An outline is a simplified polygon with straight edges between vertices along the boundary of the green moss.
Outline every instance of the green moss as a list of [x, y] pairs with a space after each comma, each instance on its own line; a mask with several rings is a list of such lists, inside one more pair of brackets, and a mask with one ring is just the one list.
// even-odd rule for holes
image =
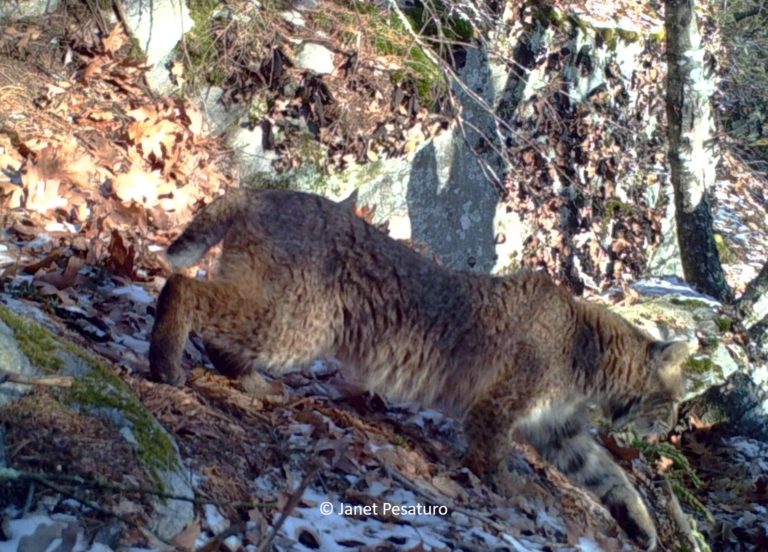
[[62, 389], [62, 401], [73, 406], [81, 406], [87, 408], [113, 408], [119, 410], [128, 422], [138, 443], [137, 455], [149, 469], [158, 482], [157, 471], [174, 468], [178, 458], [172, 441], [125, 383], [112, 370], [72, 343], [58, 339], [49, 331], [38, 324], [19, 317], [0, 304], [0, 319], [12, 329], [20, 348], [31, 363], [49, 373], [56, 373], [66, 364], [61, 352], [68, 353], [87, 364], [91, 370], [84, 376], [76, 379], [72, 387]]
[[696, 299], [690, 299], [672, 298], [669, 300], [672, 304], [676, 305], [694, 309], [695, 308], [710, 308], [708, 304], [704, 301]]
[[438, 0], [416, 0], [412, 6], [402, 11], [408, 18], [414, 30], [427, 37], [443, 37], [450, 41], [470, 41], [475, 34], [471, 22], [458, 15], [451, 14], [442, 1]]
[[649, 40], [653, 42], [660, 43], [664, 43], [666, 40], [666, 32], [664, 27], [661, 27], [659, 31], [654, 32], [649, 35]]
[[617, 46], [618, 42], [619, 35], [616, 29], [610, 28], [598, 28], [596, 30], [597, 44], [599, 48], [602, 45], [604, 45], [610, 50], [615, 50]]
[[549, 24], [558, 29], [562, 28], [566, 20], [566, 16], [560, 10], [553, 6], [537, 6], [536, 9], [535, 16], [546, 25]]
[[[255, 123], [259, 123], [270, 111], [270, 105], [266, 98], [256, 95], [254, 95], [251, 101], [249, 113], [248, 115], [250, 120]], [[288, 94], [286, 95], [289, 97], [292, 95]]]
[[574, 15], [568, 15], [568, 21], [574, 29], [579, 29], [584, 33], [588, 33], [592, 29], [591, 25], [581, 18]]
[[638, 449], [650, 460], [656, 460], [663, 456], [672, 461], [672, 466], [666, 476], [670, 483], [675, 494], [682, 500], [701, 512], [710, 522], [714, 523], [711, 514], [703, 504], [693, 493], [689, 488], [701, 488], [704, 484], [682, 450], [667, 442], [649, 443], [636, 437], [633, 441], [632, 446]]
[[616, 197], [610, 197], [605, 203], [605, 209], [607, 217], [610, 219], [614, 218], [618, 214], [629, 214], [632, 210], [630, 206]]
[[53, 334], [38, 324], [24, 319], [14, 314], [4, 306], [0, 304], [0, 319], [14, 331], [15, 338], [22, 352], [32, 364], [48, 373], [55, 373], [62, 367], [63, 361], [55, 353], [60, 348]]
[[720, 316], [715, 318], [715, 322], [720, 332], [731, 332], [733, 325], [733, 319], [727, 316]]
[[403, 436], [399, 435], [395, 435], [392, 440], [392, 444], [398, 447], [405, 447], [408, 443], [408, 442]]
[[194, 22], [194, 27], [184, 36], [184, 55], [180, 56], [184, 64], [186, 78], [190, 86], [194, 88], [201, 86], [205, 83], [216, 85], [220, 85], [225, 81], [226, 77], [223, 66], [218, 59], [218, 53], [215, 42], [216, 40], [213, 25], [215, 21], [214, 15], [216, 10], [221, 4], [221, 0], [188, 0], [190, 17]]
[[[427, 107], [432, 107], [438, 99], [446, 93], [448, 88], [443, 72], [422, 49], [419, 45], [415, 44], [408, 30], [397, 14], [383, 15], [371, 18], [373, 36], [372, 45], [378, 55], [398, 57], [403, 61], [404, 69], [394, 73], [393, 81], [397, 84], [413, 80], [419, 100]], [[419, 27], [409, 20], [414, 31], [418, 32]]]
[[117, 410], [130, 423], [132, 432], [138, 443], [137, 454], [139, 458], [150, 470], [157, 483], [161, 483], [157, 472], [163, 470], [171, 470], [176, 467], [177, 459], [176, 451], [170, 438], [152, 416], [142, 405], [125, 383], [108, 367], [81, 353], [79, 356], [91, 366], [92, 371], [78, 380], [66, 393], [66, 399], [80, 407], [98, 409], [104, 408]]
[[630, 42], [631, 43], [636, 42], [640, 39], [641, 35], [636, 31], [634, 31], [618, 28], [617, 27], [616, 32], [621, 39], [626, 42]]
[[725, 264], [733, 264], [737, 262], [737, 259], [735, 255], [727, 245], [725, 242], [724, 238], [720, 233], [715, 233], [714, 236], [715, 243], [721, 262]]
[[690, 374], [706, 374], [712, 371], [714, 365], [712, 360], [707, 357], [692, 357], [694, 356], [688, 358], [685, 364], [686, 372]]

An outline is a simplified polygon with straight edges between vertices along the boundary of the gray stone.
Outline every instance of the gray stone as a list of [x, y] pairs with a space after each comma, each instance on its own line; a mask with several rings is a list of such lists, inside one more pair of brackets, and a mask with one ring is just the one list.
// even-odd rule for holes
[[273, 151], [265, 150], [263, 146], [263, 132], [260, 126], [252, 129], [245, 127], [237, 127], [228, 134], [227, 143], [233, 150], [240, 170], [241, 180], [246, 181], [251, 181], [255, 179], [266, 180], [273, 180], [277, 177], [272, 168], [272, 163], [279, 156]]
[[312, 71], [318, 74], [330, 74], [334, 69], [334, 52], [326, 47], [317, 43], [305, 42], [299, 46], [296, 54], [295, 63], [298, 68]]
[[[445, 267], [499, 273], [516, 267], [524, 238], [530, 231], [515, 213], [506, 213], [506, 207], [493, 185], [487, 177], [487, 172], [500, 174], [501, 162], [493, 152], [477, 155], [475, 151], [484, 139], [475, 132], [456, 125], [422, 144], [413, 154], [397, 159], [383, 159], [364, 165], [353, 166], [342, 173], [326, 176], [308, 164], [284, 177], [284, 181], [294, 189], [324, 194], [336, 200], [346, 198], [353, 190], [358, 189], [358, 205], [376, 206], [374, 222], [388, 221], [391, 236], [397, 239], [411, 239], [426, 247]], [[471, 49], [461, 74], [471, 89], [476, 91], [492, 106], [500, 88], [495, 70], [480, 50]], [[456, 91], [464, 103], [464, 116], [476, 127], [493, 137], [495, 131], [493, 117], [460, 89]]]
[[[152, 455], [147, 467], [156, 477], [165, 492], [190, 498], [194, 496], [189, 475], [183, 466], [175, 441], [142, 405], [131, 389], [114, 375], [104, 371], [109, 369], [94, 363], [88, 355], [81, 354], [52, 334], [45, 340], [52, 349], [49, 353], [61, 362], [57, 374], [73, 376], [78, 382], [88, 381], [88, 387], [82, 391], [89, 398], [83, 402], [74, 401], [72, 396], [68, 396], [66, 406], [78, 412], [82, 415], [106, 419], [119, 435], [137, 449], [148, 446], [147, 439], [151, 439], [151, 447]], [[194, 518], [194, 510], [191, 502], [183, 500], [169, 500], [157, 498], [153, 502], [154, 510], [150, 523], [152, 530], [163, 539], [170, 540], [180, 533]], [[0, 366], [7, 370], [28, 375], [41, 375], [41, 370], [34, 366], [19, 347], [14, 330], [0, 320]], [[5, 383], [0, 386], [0, 407], [19, 395], [23, 387]], [[25, 324], [36, 324], [26, 318]], [[167, 446], [159, 446], [164, 440]]]
[[3, 0], [0, 4], [0, 22], [6, 19], [13, 20], [29, 17], [37, 17], [52, 12], [58, 8], [60, 4], [60, 0]]
[[194, 23], [190, 16], [186, 2], [178, 0], [154, 0], [150, 2], [139, 0], [123, 1], [127, 23], [147, 58], [147, 62], [153, 66], [147, 77], [150, 85], [156, 91], [164, 94], [172, 91], [175, 87], [171, 81], [169, 72], [166, 66], [174, 57], [174, 50], [184, 34], [193, 28]]
[[[15, 339], [13, 330], [0, 320], [0, 366], [3, 370], [17, 374], [28, 376], [38, 376], [43, 373], [31, 364], [19, 347]], [[6, 382], [0, 385], [0, 406], [6, 406], [30, 390], [31, 386]]]
[[295, 26], [300, 27], [306, 27], [306, 22], [302, 14], [295, 10], [288, 10], [290, 11], [281, 12], [280, 15], [282, 19]]
[[204, 115], [209, 128], [210, 133], [214, 135], [221, 135], [232, 129], [240, 119], [244, 115], [246, 111], [240, 104], [232, 105], [228, 108], [223, 105], [220, 100], [224, 92], [222, 88], [215, 86], [210, 86], [200, 93], [195, 102], [200, 108]]

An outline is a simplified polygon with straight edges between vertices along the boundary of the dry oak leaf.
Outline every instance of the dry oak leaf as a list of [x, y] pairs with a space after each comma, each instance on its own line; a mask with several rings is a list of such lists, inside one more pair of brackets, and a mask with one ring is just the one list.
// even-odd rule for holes
[[152, 206], [156, 204], [158, 200], [158, 189], [165, 183], [159, 174], [155, 172], [148, 172], [134, 165], [128, 173], [124, 173], [116, 176], [113, 182], [113, 190], [120, 200], [125, 202], [134, 201], [148, 206]]
[[105, 72], [111, 62], [110, 59], [104, 56], [97, 56], [89, 63], [83, 72], [82, 76], [82, 80], [86, 82], [90, 81], [100, 73]]
[[37, 165], [33, 165], [28, 168], [26, 172], [22, 177], [23, 186], [26, 191], [26, 198], [25, 207], [31, 210], [42, 212], [66, 206], [68, 201], [64, 198], [60, 197], [59, 190], [61, 180], [53, 176], [46, 176], [41, 168]]
[[181, 129], [178, 124], [165, 119], [158, 120], [148, 119], [141, 122], [137, 121], [131, 124], [129, 128], [129, 136], [133, 143], [141, 147], [141, 150], [145, 159], [149, 158], [153, 154], [155, 159], [159, 160], [166, 156], [172, 149], [178, 140], [178, 135]]
[[188, 119], [187, 127], [192, 134], [196, 136], [201, 134], [203, 130], [203, 116], [201, 111], [195, 105], [188, 101], [181, 106], [181, 113]]
[[102, 43], [106, 52], [113, 53], [117, 52], [121, 47], [127, 43], [127, 38], [123, 32], [120, 25], [115, 25], [108, 36], [103, 39]]

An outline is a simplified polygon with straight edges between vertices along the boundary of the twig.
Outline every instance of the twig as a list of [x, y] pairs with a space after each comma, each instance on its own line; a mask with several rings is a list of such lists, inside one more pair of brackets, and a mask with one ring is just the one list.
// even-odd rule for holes
[[29, 376], [8, 371], [0, 368], [0, 384], [7, 382], [21, 384], [45, 386], [64, 387], [71, 387], [74, 382], [74, 378], [70, 376], [45, 376], [37, 377]]
[[27, 480], [39, 482], [45, 485], [44, 481], [57, 481], [74, 485], [125, 494], [131, 494], [150, 495], [171, 500], [185, 501], [198, 505], [212, 504], [221, 507], [244, 508], [272, 508], [276, 506], [275, 502], [258, 503], [254, 502], [233, 502], [223, 503], [207, 498], [198, 498], [168, 493], [154, 489], [148, 489], [94, 480], [86, 480], [78, 476], [73, 476], [65, 474], [36, 473], [10, 468], [0, 468], [0, 480]]
[[322, 466], [319, 460], [315, 459], [315, 464], [305, 475], [297, 489], [292, 493], [284, 507], [278, 520], [274, 525], [268, 538], [262, 542], [257, 551], [258, 552], [265, 552], [269, 550], [278, 532], [289, 515], [298, 504], [305, 490], [314, 480], [317, 476]]
[[[430, 47], [412, 27], [409, 20], [399, 7], [396, 0], [388, 0], [387, 4], [400, 20], [403, 26], [411, 36], [415, 44], [417, 44], [427, 58], [441, 70], [448, 81], [454, 83], [470, 98], [494, 119], [497, 126], [517, 137], [523, 143], [546, 157], [541, 151], [539, 144], [520, 133], [495, 113], [494, 108], [482, 97], [467, 85], [450, 65], [434, 53]], [[498, 192], [505, 193], [499, 182], [490, 179], [491, 183], [496, 187]], [[562, 178], [570, 182], [573, 180], [558, 168], [555, 168]], [[482, 138], [491, 145], [493, 140], [484, 132], [479, 132]], [[501, 159], [509, 165], [512, 165], [508, 158], [502, 154]], [[465, 140], [473, 153], [477, 154], [464, 135]], [[483, 170], [488, 179], [489, 171]], [[467, 120], [461, 120], [465, 125]], [[490, 171], [492, 177], [496, 176]]]
[[[132, 526], [139, 527], [137, 522], [113, 511], [103, 507], [73, 491], [60, 486], [43, 476], [26, 472], [21, 472], [11, 468], [0, 468], [0, 478], [16, 479], [25, 478], [36, 482], [63, 496], [69, 497], [74, 500], [92, 510], [102, 514], [116, 519], [128, 525]], [[180, 552], [184, 552], [179, 547], [157, 535], [145, 528], [140, 528], [145, 532], [164, 544], [172, 547]], [[25, 476], [20, 477], [21, 473]]]
[[420, 495], [426, 500], [431, 503], [438, 506], [444, 506], [453, 511], [481, 521], [502, 533], [511, 533], [511, 528], [494, 521], [482, 514], [468, 510], [458, 506], [445, 504], [443, 501], [438, 500], [435, 496], [421, 488], [398, 472], [386, 466], [382, 466], [387, 473], [387, 475], [416, 494]]

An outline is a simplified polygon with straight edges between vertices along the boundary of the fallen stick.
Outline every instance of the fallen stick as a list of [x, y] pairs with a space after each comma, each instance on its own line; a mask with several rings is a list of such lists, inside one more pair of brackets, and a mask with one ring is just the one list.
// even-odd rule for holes
[[21, 384], [46, 386], [61, 387], [71, 387], [74, 382], [74, 378], [70, 376], [29, 376], [12, 372], [0, 368], [0, 384], [7, 382]]

